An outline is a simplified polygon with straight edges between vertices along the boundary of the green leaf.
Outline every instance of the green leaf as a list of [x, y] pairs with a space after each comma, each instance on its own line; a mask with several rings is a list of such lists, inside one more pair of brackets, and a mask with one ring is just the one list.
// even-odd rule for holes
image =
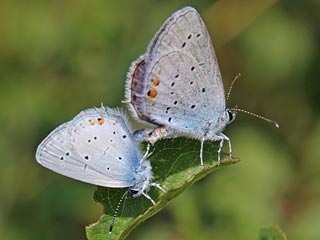
[[261, 229], [259, 235], [258, 240], [287, 240], [287, 238], [285, 234], [280, 228], [279, 226], [270, 226]]
[[[155, 214], [167, 205], [173, 199], [193, 184], [206, 176], [215, 170], [227, 165], [239, 162], [239, 159], [232, 159], [228, 158], [223, 160], [220, 166], [216, 166], [217, 156], [217, 145], [209, 142], [204, 144], [204, 166], [200, 166], [200, 142], [184, 138], [163, 140], [156, 143], [154, 147], [154, 153], [149, 157], [155, 178], [154, 182], [158, 183], [166, 187], [166, 193], [154, 187], [150, 188], [149, 195], [156, 201], [156, 205], [153, 206], [149, 200], [142, 196], [134, 198], [129, 197], [125, 198], [120, 208], [111, 234], [109, 234], [109, 227], [116, 208], [122, 195], [127, 189], [118, 189], [98, 187], [95, 193], [94, 197], [96, 201], [102, 203], [105, 213], [98, 222], [86, 228], [87, 236], [88, 240], [125, 239], [132, 230], [141, 223]], [[222, 159], [228, 155], [223, 154]]]

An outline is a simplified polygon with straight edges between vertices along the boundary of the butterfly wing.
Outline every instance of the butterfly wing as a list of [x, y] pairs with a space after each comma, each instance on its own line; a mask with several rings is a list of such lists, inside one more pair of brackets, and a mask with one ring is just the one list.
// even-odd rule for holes
[[138, 118], [157, 124], [168, 125], [177, 128], [190, 129], [206, 127], [210, 121], [215, 123], [217, 119], [225, 109], [225, 100], [223, 86], [220, 72], [216, 57], [209, 35], [203, 22], [196, 10], [190, 7], [186, 7], [173, 14], [162, 26], [149, 45], [147, 53], [134, 62], [128, 75], [127, 98], [136, 113]]
[[[136, 147], [129, 143], [128, 146], [123, 146], [119, 139], [120, 134], [128, 134], [129, 141], [131, 141], [129, 133], [125, 126], [123, 121], [120, 116], [113, 116], [100, 109], [90, 109], [80, 113], [71, 121], [61, 125], [56, 129], [39, 145], [36, 155], [36, 160], [42, 165], [60, 174], [85, 182], [97, 185], [109, 187], [128, 187], [132, 186], [135, 172], [133, 170], [138, 162]], [[115, 131], [114, 144], [110, 142], [114, 131]], [[120, 155], [124, 160], [119, 162]], [[90, 144], [91, 138], [94, 142]], [[91, 121], [96, 121], [93, 125]]]

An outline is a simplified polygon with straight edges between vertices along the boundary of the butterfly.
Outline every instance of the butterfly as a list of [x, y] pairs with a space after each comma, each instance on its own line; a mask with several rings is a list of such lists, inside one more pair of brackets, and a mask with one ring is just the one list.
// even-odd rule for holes
[[64, 123], [51, 132], [40, 144], [37, 149], [36, 156], [37, 162], [43, 166], [53, 171], [68, 177], [88, 183], [100, 186], [114, 188], [127, 188], [136, 197], [143, 195], [154, 204], [156, 203], [148, 194], [150, 187], [153, 186], [163, 189], [159, 184], [153, 182], [153, 177], [152, 168], [147, 158], [150, 154], [148, 149], [143, 156], [138, 146], [139, 143], [134, 140], [125, 115], [116, 109], [102, 107], [88, 109], [81, 112], [69, 122]]
[[136, 118], [159, 126], [154, 129], [145, 129], [143, 134], [139, 133], [143, 140], [153, 143], [160, 139], [181, 136], [197, 139], [201, 141], [200, 155], [201, 165], [203, 165], [203, 145], [205, 141], [220, 141], [220, 146], [218, 152], [218, 163], [220, 163], [220, 153], [225, 140], [229, 142], [230, 158], [232, 155], [231, 140], [222, 132], [226, 125], [230, 124], [236, 118], [236, 111], [226, 108], [225, 94], [216, 55], [206, 28], [198, 12], [193, 7], [185, 7], [175, 13], [165, 21], [153, 38], [148, 47], [147, 52], [133, 62], [127, 75], [126, 98], [124, 102], [128, 103], [132, 115]]

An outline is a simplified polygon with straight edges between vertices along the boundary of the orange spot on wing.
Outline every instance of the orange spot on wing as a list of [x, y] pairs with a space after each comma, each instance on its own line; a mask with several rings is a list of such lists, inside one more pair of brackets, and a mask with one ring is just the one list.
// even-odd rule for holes
[[89, 119], [89, 123], [90, 125], [94, 125], [96, 123], [91, 119]]
[[103, 118], [98, 118], [97, 121], [98, 119], [98, 124], [101, 125], [105, 122], [105, 119]]
[[150, 89], [152, 90], [149, 90], [147, 94], [149, 98], [149, 99], [153, 99], [155, 96], [156, 98], [157, 92], [155, 89]]
[[158, 86], [160, 82], [160, 80], [158, 79], [153, 79], [152, 82], [154, 87]]

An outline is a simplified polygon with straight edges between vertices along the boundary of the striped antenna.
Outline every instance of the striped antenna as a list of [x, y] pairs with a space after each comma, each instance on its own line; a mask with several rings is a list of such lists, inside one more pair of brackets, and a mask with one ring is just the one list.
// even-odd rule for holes
[[236, 80], [240, 78], [241, 76], [241, 75], [239, 72], [234, 78], [231, 84], [227, 93], [227, 98], [226, 99], [228, 100], [230, 96], [234, 83], [235, 85]]
[[112, 232], [116, 217], [117, 217], [120, 206], [122, 203], [124, 199], [128, 192], [129, 191], [125, 191], [121, 198], [120, 199], [118, 204], [116, 208], [111, 222], [109, 228], [109, 234], [113, 233]]
[[236, 107], [236, 108], [229, 109], [229, 110], [238, 112], [242, 112], [250, 115], [263, 120], [272, 124], [277, 128], [279, 128], [280, 127], [278, 123], [275, 121], [262, 116], [254, 113], [252, 113], [248, 111], [241, 109], [240, 109]]

